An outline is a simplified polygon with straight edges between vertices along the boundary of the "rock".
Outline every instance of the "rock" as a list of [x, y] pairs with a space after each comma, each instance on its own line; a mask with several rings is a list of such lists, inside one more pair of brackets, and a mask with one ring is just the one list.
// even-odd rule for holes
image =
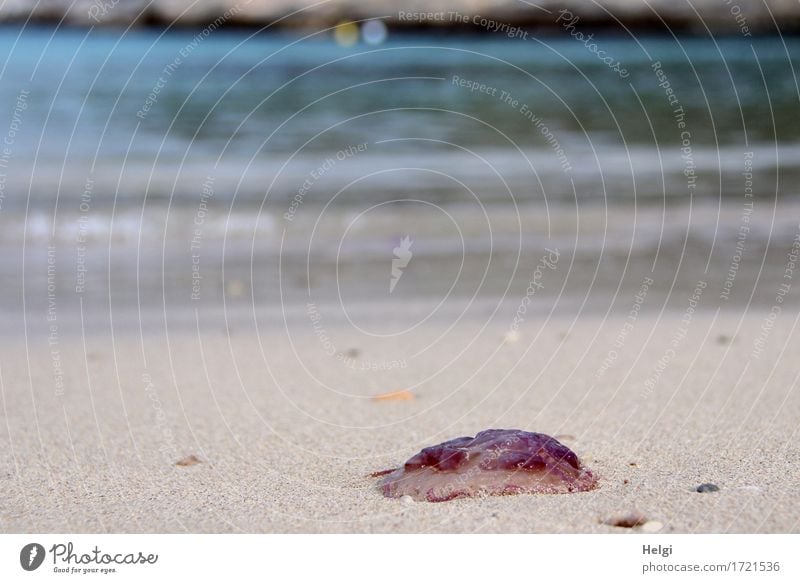
[[603, 524], [623, 528], [632, 528], [646, 524], [648, 521], [647, 517], [642, 513], [638, 511], [633, 511], [626, 514], [613, 516], [602, 521]]
[[180, 467], [185, 467], [192, 466], [203, 462], [196, 456], [192, 454], [176, 462], [176, 465]]
[[[328, 27], [344, 20], [356, 20], [388, 16], [383, 21], [391, 27], [417, 28], [421, 27], [454, 28], [486, 32], [492, 21], [517, 26], [561, 28], [567, 15], [576, 26], [610, 25], [619, 28], [615, 18], [627, 26], [662, 27], [661, 19], [672, 29], [705, 31], [704, 24], [716, 32], [737, 32], [742, 34], [775, 29], [772, 18], [779, 22], [795, 22], [800, 12], [800, 4], [794, 0], [738, 0], [735, 4], [725, 5], [716, 0], [696, 0], [690, 4], [663, 0], [542, 0], [535, 5], [515, 0], [414, 0], [373, 0], [367, 3], [360, 0], [335, 0], [298, 12], [300, 8], [314, 6], [315, 0], [155, 0], [53, 0], [47, 2], [32, 2], [28, 0], [6, 0], [0, 7], [0, 20], [40, 20], [58, 21], [63, 17], [67, 23], [80, 25], [143, 23], [190, 25], [206, 25], [216, 21], [258, 26], [280, 21], [279, 26]], [[437, 18], [413, 17], [433, 13], [442, 14]], [[460, 18], [450, 18], [450, 13], [457, 13]]]

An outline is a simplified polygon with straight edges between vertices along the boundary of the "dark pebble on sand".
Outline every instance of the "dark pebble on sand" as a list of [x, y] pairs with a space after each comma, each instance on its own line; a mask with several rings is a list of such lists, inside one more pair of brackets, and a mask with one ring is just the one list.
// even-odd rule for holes
[[643, 513], [636, 511], [634, 511], [627, 514], [611, 517], [602, 521], [603, 524], [623, 528], [634, 528], [644, 524], [649, 521]]
[[715, 492], [719, 491], [719, 487], [712, 483], [704, 483], [698, 486], [697, 486], [696, 490], [698, 493]]

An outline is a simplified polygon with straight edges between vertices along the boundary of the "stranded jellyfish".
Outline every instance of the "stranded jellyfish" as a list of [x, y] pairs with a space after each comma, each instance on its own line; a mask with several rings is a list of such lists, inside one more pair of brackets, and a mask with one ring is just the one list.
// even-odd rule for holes
[[418, 501], [440, 502], [462, 497], [527, 493], [541, 493], [556, 494], [593, 490], [597, 485], [597, 480], [590, 470], [583, 467], [575, 453], [552, 437], [544, 434], [513, 430], [491, 429], [479, 433], [474, 437], [460, 437], [424, 449], [406, 461], [403, 467], [374, 474], [383, 477], [378, 484], [385, 496], [397, 498], [407, 495]]

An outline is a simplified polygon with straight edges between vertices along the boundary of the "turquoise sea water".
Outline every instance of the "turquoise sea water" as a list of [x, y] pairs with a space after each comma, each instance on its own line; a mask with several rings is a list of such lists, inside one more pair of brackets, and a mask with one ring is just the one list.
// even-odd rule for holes
[[[327, 204], [341, 188], [334, 205], [391, 200], [413, 188], [435, 203], [463, 202], [475, 195], [486, 203], [523, 200], [608, 202], [636, 197], [643, 202], [738, 196], [747, 153], [751, 152], [758, 196], [795, 196], [800, 169], [800, 105], [795, 61], [800, 54], [800, 40], [793, 38], [696, 38], [596, 36], [594, 50], [568, 35], [506, 39], [495, 37], [390, 36], [385, 44], [341, 47], [321, 34], [291, 36], [219, 31], [198, 37], [198, 31], [52, 29], [0, 27], [0, 133], [15, 124], [12, 170], [5, 179], [4, 209], [61, 204], [74, 208], [90, 181], [97, 208], [116, 197], [118, 204], [164, 201], [195, 205], [204, 180], [213, 175], [217, 197], [247, 205], [278, 202], [281, 212], [314, 171], [340, 152], [366, 143], [366, 151], [335, 164], [303, 194], [305, 204]], [[625, 77], [597, 57], [599, 50], [624, 66]], [[687, 184], [686, 170], [694, 173], [695, 185]], [[17, 107], [21, 94], [26, 110]]]

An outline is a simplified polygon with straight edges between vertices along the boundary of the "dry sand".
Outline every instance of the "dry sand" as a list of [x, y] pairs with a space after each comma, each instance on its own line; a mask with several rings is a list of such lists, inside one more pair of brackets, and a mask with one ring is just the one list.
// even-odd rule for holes
[[[228, 332], [219, 320], [169, 332], [126, 330], [60, 338], [59, 355], [64, 373], [63, 395], [54, 386], [52, 355], [43, 338], [6, 338], [0, 346], [2, 404], [0, 430], [1, 532], [638, 532], [602, 524], [602, 520], [636, 511], [664, 525], [661, 532], [719, 533], [796, 532], [800, 531], [800, 451], [796, 436], [800, 409], [795, 356], [800, 350], [796, 313], [784, 312], [766, 336], [762, 353], [752, 354], [767, 312], [697, 315], [649, 394], [644, 390], [680, 325], [681, 313], [641, 315], [619, 348], [613, 345], [625, 323], [624, 316], [538, 317], [524, 321], [517, 342], [502, 342], [509, 323], [471, 318], [448, 330], [452, 320], [436, 316], [405, 335], [367, 341], [333, 318], [326, 329], [337, 350], [354, 356], [357, 364], [405, 358], [407, 366], [387, 371], [353, 371], [325, 352], [317, 333], [301, 318], [255, 329], [239, 324]], [[424, 446], [492, 427], [525, 429], [560, 436], [601, 478], [601, 488], [587, 493], [551, 496], [509, 496], [432, 504], [383, 498], [368, 473], [397, 465]], [[417, 399], [374, 401], [370, 396], [402, 388], [416, 391]], [[718, 484], [719, 492], [700, 494], [693, 489], [704, 481]], [[195, 454], [201, 463], [177, 466], [176, 461]]]

